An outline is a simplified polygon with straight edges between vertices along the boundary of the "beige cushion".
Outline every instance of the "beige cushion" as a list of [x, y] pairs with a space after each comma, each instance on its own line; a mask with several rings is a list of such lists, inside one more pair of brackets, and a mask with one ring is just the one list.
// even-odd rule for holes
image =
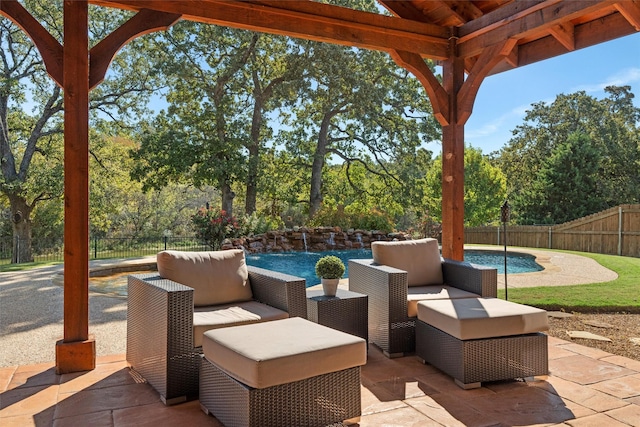
[[223, 251], [197, 252], [164, 251], [157, 254], [157, 268], [160, 276], [193, 288], [194, 292], [194, 306], [206, 306], [251, 300], [253, 296], [248, 279], [248, 272], [243, 250], [225, 250]]
[[415, 286], [408, 288], [408, 293], [407, 297], [408, 301], [408, 317], [416, 317], [418, 308], [417, 307], [419, 301], [426, 300], [444, 299], [463, 298], [476, 298], [480, 296], [477, 294], [453, 287], [444, 285], [430, 285], [428, 286]]
[[205, 307], [198, 307], [194, 308], [193, 322], [194, 344], [195, 348], [202, 345], [204, 331], [224, 327], [289, 318], [288, 313], [274, 307], [255, 301], [248, 301], [229, 304]]
[[419, 286], [437, 284], [443, 284], [442, 263], [437, 239], [427, 238], [415, 240], [384, 242], [372, 242], [371, 246], [373, 259], [375, 263], [381, 264], [393, 267], [407, 272], [408, 280], [408, 286]]
[[237, 380], [251, 387], [262, 388], [301, 380], [328, 373], [364, 365], [367, 357], [365, 340], [361, 338], [332, 329], [301, 318], [296, 317], [282, 320], [210, 330], [204, 333], [203, 350], [204, 356], [212, 363]]
[[460, 299], [423, 301], [418, 303], [418, 319], [459, 339], [463, 340], [518, 335], [548, 330], [548, 320], [546, 311], [540, 309], [495, 298], [464, 298]]

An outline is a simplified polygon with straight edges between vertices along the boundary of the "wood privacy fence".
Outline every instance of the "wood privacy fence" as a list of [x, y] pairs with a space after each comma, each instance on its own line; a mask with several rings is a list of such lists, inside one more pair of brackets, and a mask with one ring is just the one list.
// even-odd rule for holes
[[[640, 203], [631, 205], [622, 205], [563, 224], [548, 226], [507, 226], [507, 245], [515, 246], [569, 250], [636, 257], [640, 257]], [[504, 245], [504, 230], [502, 226], [488, 226], [484, 227], [465, 227], [465, 243], [481, 244]]]

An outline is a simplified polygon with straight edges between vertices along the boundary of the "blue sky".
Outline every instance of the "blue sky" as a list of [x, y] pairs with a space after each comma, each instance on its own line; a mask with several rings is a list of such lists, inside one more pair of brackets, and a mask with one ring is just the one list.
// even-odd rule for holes
[[[542, 101], [551, 104], [560, 93], [568, 94], [583, 90], [589, 95], [599, 99], [605, 98], [604, 86], [613, 85], [629, 85], [634, 96], [635, 105], [640, 108], [640, 34], [636, 33], [619, 39], [573, 52], [554, 58], [488, 77], [482, 83], [477, 96], [472, 114], [465, 127], [465, 140], [467, 144], [481, 149], [485, 155], [502, 148], [509, 140], [516, 125], [522, 124], [525, 112], [534, 103]], [[428, 148], [437, 154], [441, 153], [441, 147], [430, 143]]]

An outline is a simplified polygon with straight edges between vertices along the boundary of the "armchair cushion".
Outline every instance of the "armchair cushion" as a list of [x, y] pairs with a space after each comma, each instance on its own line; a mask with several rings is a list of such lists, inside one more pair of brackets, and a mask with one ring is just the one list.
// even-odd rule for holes
[[480, 295], [460, 289], [455, 287], [443, 285], [432, 285], [428, 286], [415, 286], [408, 288], [408, 296], [407, 294], [408, 303], [407, 307], [408, 311], [408, 318], [416, 317], [418, 312], [418, 302], [425, 300], [456, 299], [461, 298], [478, 298]]
[[157, 254], [157, 262], [158, 272], [160, 276], [190, 287], [194, 289], [194, 306], [207, 306], [251, 300], [253, 296], [248, 277], [248, 272], [243, 250], [232, 250], [201, 252], [163, 251]]
[[384, 242], [372, 242], [371, 246], [373, 259], [375, 263], [390, 266], [407, 272], [408, 286], [440, 285], [443, 283], [442, 264], [438, 243], [436, 239], [428, 238], [415, 240]]
[[255, 301], [247, 301], [208, 307], [198, 307], [194, 308], [194, 318], [193, 322], [194, 338], [194, 347], [198, 347], [202, 346], [204, 332], [212, 329], [275, 320], [284, 319], [289, 317], [288, 313], [274, 307]]

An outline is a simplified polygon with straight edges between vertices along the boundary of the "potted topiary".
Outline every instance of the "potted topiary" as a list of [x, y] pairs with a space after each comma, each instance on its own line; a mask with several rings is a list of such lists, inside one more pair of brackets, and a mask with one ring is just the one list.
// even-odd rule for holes
[[316, 263], [315, 268], [316, 275], [320, 278], [323, 288], [324, 294], [328, 296], [335, 296], [339, 282], [345, 271], [345, 266], [341, 259], [332, 255], [321, 257]]

